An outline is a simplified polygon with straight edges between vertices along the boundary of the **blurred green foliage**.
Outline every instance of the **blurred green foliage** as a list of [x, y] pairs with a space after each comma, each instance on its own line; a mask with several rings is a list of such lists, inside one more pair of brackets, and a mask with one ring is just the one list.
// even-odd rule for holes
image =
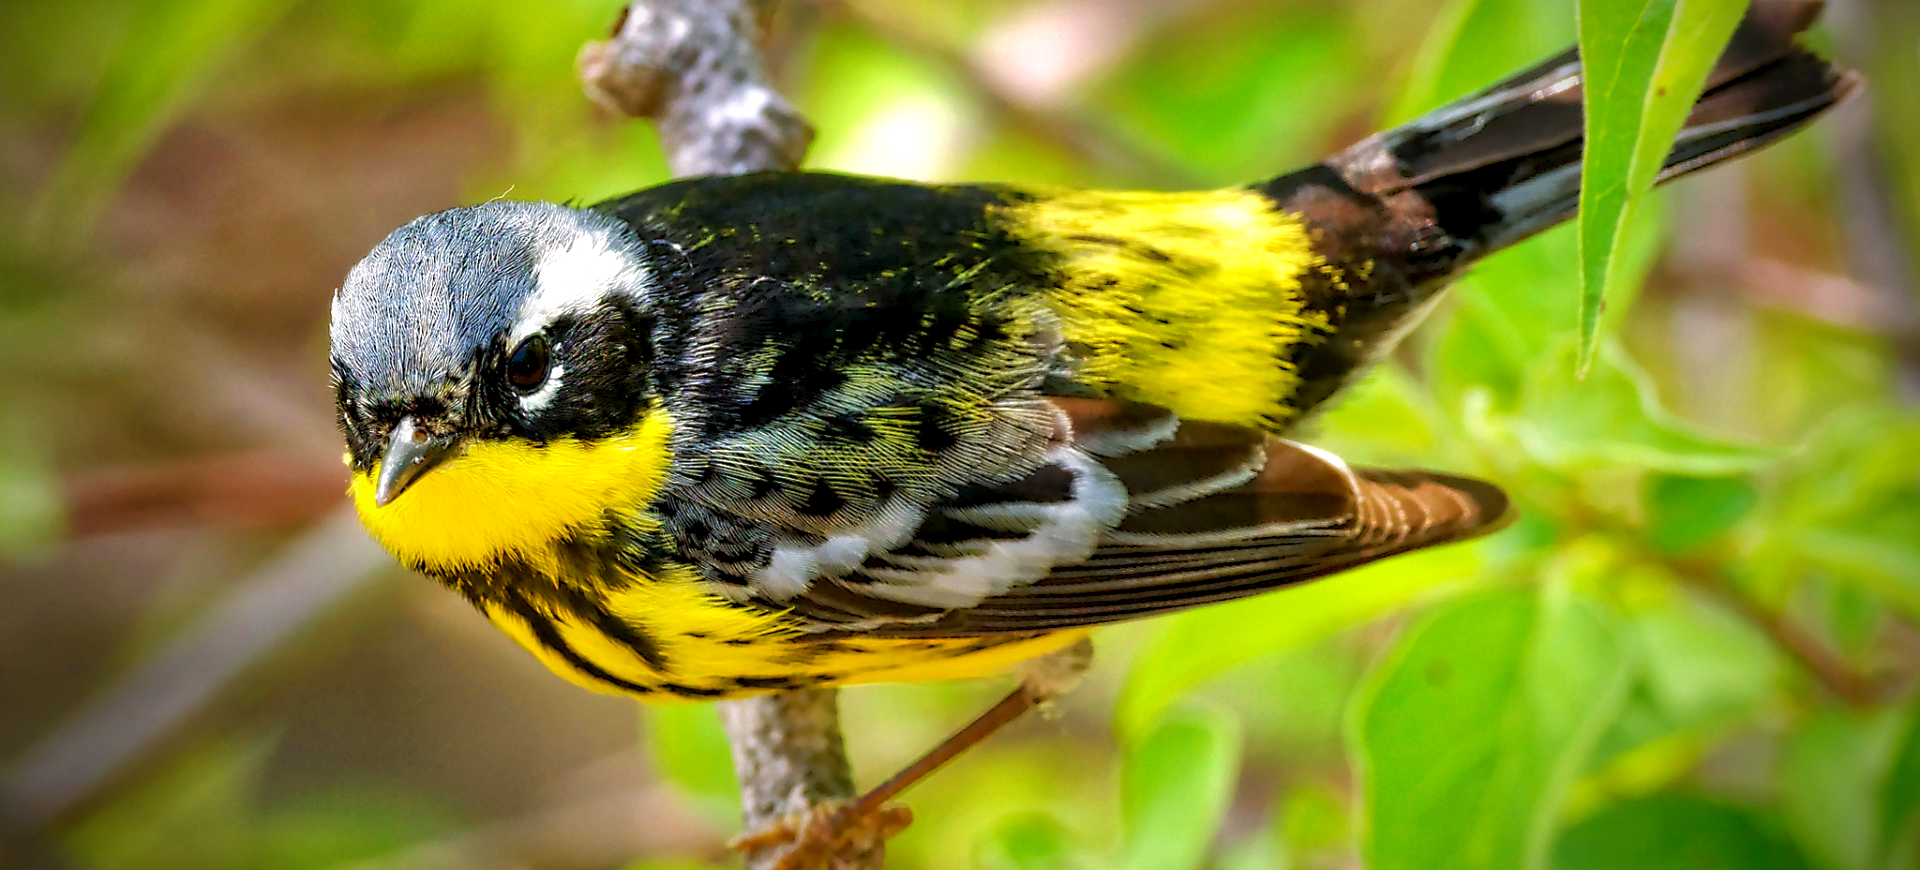
[[445, 811], [395, 795], [369, 790], [312, 796], [295, 804], [265, 808], [259, 798], [261, 771], [274, 742], [269, 735], [255, 735], [247, 738], [215, 740], [178, 756], [140, 786], [129, 790], [66, 834], [71, 854], [83, 866], [108, 870], [160, 868], [167, 870], [321, 870], [381, 856], [454, 829]]
[[1623, 701], [1628, 673], [1620, 630], [1613, 617], [1590, 602], [1570, 595], [1503, 590], [1449, 602], [1411, 630], [1393, 654], [1379, 664], [1353, 710], [1352, 742], [1359, 757], [1359, 779], [1372, 832], [1367, 844], [1369, 865], [1380, 869], [1538, 867], [1545, 855], [1571, 778]]
[[[1714, 15], [1739, 5], [1686, 0], [1648, 6], [1584, 0], [1583, 41], [1624, 46], [1604, 125], [1617, 140], [1612, 223], [1585, 239], [1565, 227], [1478, 266], [1425, 328], [1305, 436], [1357, 461], [1441, 468], [1500, 481], [1523, 512], [1514, 528], [1474, 544], [1399, 558], [1303, 587], [1105, 632], [1102, 664], [1058, 719], [1025, 723], [911, 793], [919, 821], [891, 847], [892, 867], [987, 868], [1445, 868], [1913, 870], [1920, 862], [1920, 430], [1910, 321], [1848, 315], [1823, 287], [1845, 285], [1909, 312], [1911, 287], [1851, 280], [1865, 244], [1920, 249], [1920, 201], [1872, 202], [1833, 181], [1845, 167], [1879, 162], [1909, 181], [1920, 157], [1912, 113], [1882, 103], [1873, 136], [1839, 136], [1840, 117], [1787, 145], [1625, 206], [1632, 157], [1663, 127], [1646, 87], [1685, 60], [1660, 60], [1662, 24], [1636, 42], [1619, 38], [1654, 15]], [[589, 201], [663, 180], [664, 167], [646, 126], [604, 116], [578, 95], [572, 58], [613, 19], [614, 2], [190, 0], [90, 1], [0, 6], [1, 134], [14, 149], [0, 230], [0, 363], [47, 376], [0, 391], [0, 549], [60, 551], [61, 481], [98, 465], [190, 452], [167, 441], [119, 454], [52, 435], [114, 424], [48, 404], [46, 390], [84, 388], [97, 361], [60, 359], [55, 343], [101, 330], [84, 303], [107, 295], [125, 192], [183, 125], [232, 128], [277, 105], [304, 112], [318, 94], [387, 111], [480, 99], [437, 135], [483, 146], [441, 205], [496, 196]], [[1116, 0], [901, 3], [875, 4], [881, 18], [976, 59], [1049, 15], [1101, 16], [1044, 44], [1093, 59], [1063, 93], [1022, 89], [1020, 70], [957, 70], [856, 14], [802, 14], [774, 66], [820, 132], [815, 166], [926, 177], [1146, 186], [1236, 182], [1286, 168], [1492, 80], [1574, 39], [1574, 0], [1202, 0], [1165, 6]], [[261, 772], [283, 762], [282, 723], [265, 715], [192, 737], [51, 833], [75, 865], [98, 868], [432, 866], [432, 844], [493, 822], [418, 779], [349, 780], [323, 791], [280, 788]], [[868, 778], [908, 759], [985, 704], [996, 686], [858, 688], [845, 696], [850, 744]], [[693, 705], [643, 713], [647, 768], [677, 805], [724, 831], [737, 795], [714, 711]], [[1902, 3], [1855, 3], [1836, 43], [1896, 82], [1920, 81], [1885, 45], [1915, 45], [1920, 23]], [[998, 111], [986, 88], [1148, 157], [1104, 162]], [[726, 866], [715, 843], [634, 858], [633, 870]], [[1576, 374], [1601, 261], [1608, 302], [1588, 373]], [[310, 209], [359, 213], [375, 192], [331, 188]], [[324, 286], [294, 318], [317, 341], [325, 326]], [[500, 763], [448, 740], [462, 765]], [[94, 643], [130, 655], [142, 644], [116, 635]], [[1752, 262], [1791, 266], [1770, 288]]]

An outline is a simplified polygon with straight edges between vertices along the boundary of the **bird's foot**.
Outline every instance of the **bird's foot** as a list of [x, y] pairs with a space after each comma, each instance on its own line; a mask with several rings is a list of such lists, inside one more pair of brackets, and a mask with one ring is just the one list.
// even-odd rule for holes
[[774, 870], [824, 870], [873, 850], [911, 824], [912, 811], [903, 804], [885, 804], [869, 812], [855, 813], [853, 805], [830, 801], [814, 807], [804, 813], [785, 817], [772, 824], [734, 838], [728, 847], [746, 854], [791, 843], [790, 848], [774, 866]]

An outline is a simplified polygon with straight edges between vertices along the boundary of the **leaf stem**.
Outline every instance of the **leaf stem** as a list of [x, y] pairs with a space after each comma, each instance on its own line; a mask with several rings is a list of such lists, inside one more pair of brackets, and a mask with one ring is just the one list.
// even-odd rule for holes
[[1878, 702], [1878, 693], [1872, 680], [1851, 665], [1834, 649], [1798, 623], [1766, 607], [1739, 588], [1717, 565], [1697, 559], [1672, 559], [1667, 562], [1669, 568], [1688, 585], [1709, 597], [1758, 628], [1827, 691], [1851, 707], [1863, 709]]

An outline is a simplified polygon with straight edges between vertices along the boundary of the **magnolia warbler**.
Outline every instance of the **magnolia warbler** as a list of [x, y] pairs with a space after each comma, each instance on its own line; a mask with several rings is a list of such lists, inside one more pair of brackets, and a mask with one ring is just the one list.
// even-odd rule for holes
[[[1496, 528], [1510, 508], [1496, 485], [1435, 472], [1362, 468], [1285, 437], [1388, 349], [1467, 265], [1573, 216], [1579, 195], [1582, 147], [1581, 67], [1572, 51], [1307, 168], [1248, 186], [1199, 192], [1123, 193], [990, 184], [937, 185], [805, 172], [681, 180], [588, 207], [500, 200], [425, 216], [394, 232], [353, 269], [332, 302], [331, 361], [355, 504], [373, 536], [399, 560], [455, 590], [560, 675], [590, 688], [654, 699], [707, 700], [802, 687], [982, 676], [1075, 644], [1093, 627], [1251, 595]], [[1818, 5], [1760, 0], [1740, 26], [1662, 168], [1662, 181], [1734, 157], [1800, 128], [1846, 95], [1858, 80], [1796, 44]]]

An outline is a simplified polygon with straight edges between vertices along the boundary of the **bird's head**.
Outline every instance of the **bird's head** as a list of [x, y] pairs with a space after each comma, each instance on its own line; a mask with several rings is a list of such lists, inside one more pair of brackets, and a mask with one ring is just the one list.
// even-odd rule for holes
[[656, 489], [666, 467], [668, 424], [648, 386], [653, 319], [643, 249], [623, 222], [601, 213], [543, 203], [497, 201], [422, 217], [394, 232], [352, 269], [332, 304], [331, 362], [356, 507], [377, 540], [415, 568], [444, 571], [493, 565], [505, 556], [541, 553], [568, 535], [589, 534], [610, 512], [637, 507]]

